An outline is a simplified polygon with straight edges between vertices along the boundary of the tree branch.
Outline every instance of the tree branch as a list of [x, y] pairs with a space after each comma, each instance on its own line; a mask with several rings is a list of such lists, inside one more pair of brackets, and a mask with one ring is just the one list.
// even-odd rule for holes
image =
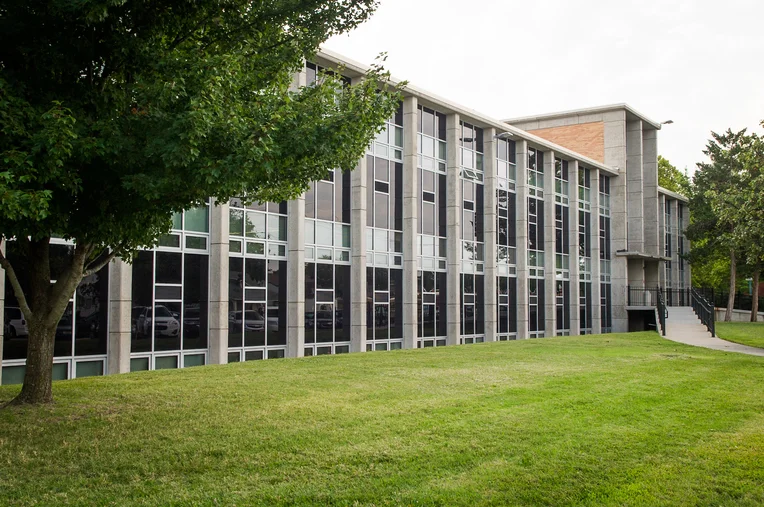
[[[1, 247], [0, 249], [0, 264], [6, 272], [12, 286], [15, 295], [19, 303], [20, 308], [26, 319], [28, 320], [33, 317], [33, 313], [30, 308], [27, 300], [14, 269], [3, 253]], [[0, 237], [0, 248], [2, 245], [3, 238]]]
[[99, 271], [116, 257], [117, 253], [117, 250], [112, 250], [102, 261], [98, 262], [94, 261], [87, 265], [87, 266], [83, 272], [83, 278], [91, 275]]

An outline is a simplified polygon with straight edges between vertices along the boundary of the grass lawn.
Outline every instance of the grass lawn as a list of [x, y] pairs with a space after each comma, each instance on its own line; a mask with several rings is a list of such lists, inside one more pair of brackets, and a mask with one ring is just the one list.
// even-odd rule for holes
[[[763, 505], [764, 497], [764, 358], [707, 350], [663, 340], [655, 333], [557, 338], [430, 349], [265, 361], [56, 382], [54, 407], [0, 409], [0, 505], [132, 504], [155, 505], [549, 505]], [[10, 400], [19, 387], [0, 387], [0, 401]]]
[[729, 341], [760, 348], [764, 348], [764, 322], [716, 322], [716, 332], [719, 337]]

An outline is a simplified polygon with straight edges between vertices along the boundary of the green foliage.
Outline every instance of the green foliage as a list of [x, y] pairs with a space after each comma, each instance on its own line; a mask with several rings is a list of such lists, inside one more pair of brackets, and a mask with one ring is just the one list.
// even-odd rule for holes
[[4, 2], [0, 9], [0, 193], [0, 229], [6, 237], [46, 238], [55, 233], [101, 249], [106, 246], [127, 257], [136, 248], [148, 246], [169, 229], [171, 213], [201, 204], [208, 196], [223, 201], [245, 192], [255, 200], [280, 200], [294, 198], [305, 190], [308, 182], [323, 177], [330, 168], [352, 169], [383, 122], [394, 112], [399, 100], [398, 89], [384, 85], [388, 76], [378, 65], [358, 86], [346, 87], [337, 77], [327, 76], [317, 86], [292, 90], [293, 75], [327, 37], [353, 28], [366, 19], [376, 6], [372, 0], [296, 1], [253, 2], [244, 0], [127, 2], [110, 0]]
[[659, 155], [658, 158], [658, 171], [659, 185], [664, 188], [686, 196], [689, 191], [690, 183], [689, 177], [681, 172], [666, 159]]
[[[654, 332], [499, 342], [467, 346], [262, 361], [71, 380], [54, 383], [57, 402], [51, 407], [0, 410], [0, 505], [333, 505], [337, 506], [438, 505], [670, 506], [703, 505], [755, 506], [764, 504], [762, 358], [691, 347], [662, 339]], [[0, 385], [0, 402], [10, 399], [19, 387]]]

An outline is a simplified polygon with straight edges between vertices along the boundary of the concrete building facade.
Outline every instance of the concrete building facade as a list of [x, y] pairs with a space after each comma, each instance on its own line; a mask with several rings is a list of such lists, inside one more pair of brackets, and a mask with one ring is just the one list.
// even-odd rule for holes
[[[440, 346], [630, 330], [629, 287], [689, 287], [689, 269], [681, 255], [689, 249], [682, 232], [690, 219], [685, 198], [657, 186], [657, 134], [661, 126], [623, 104], [502, 122], [408, 85], [399, 108], [351, 172], [332, 171], [299, 199], [282, 203], [213, 202], [175, 216], [173, 231], [153, 250], [140, 252], [131, 265], [118, 260], [82, 282], [57, 330], [54, 375], [56, 379], [264, 359]], [[22, 381], [26, 354], [23, 319], [10, 289], [0, 286], [4, 316], [1, 383], [8, 384]], [[295, 78], [295, 86], [310, 86], [321, 70], [342, 66], [348, 82], [363, 78], [366, 68], [333, 53], [322, 52]], [[60, 241], [52, 247], [52, 257], [66, 255], [70, 245]], [[23, 258], [10, 243], [7, 255], [23, 269]]]

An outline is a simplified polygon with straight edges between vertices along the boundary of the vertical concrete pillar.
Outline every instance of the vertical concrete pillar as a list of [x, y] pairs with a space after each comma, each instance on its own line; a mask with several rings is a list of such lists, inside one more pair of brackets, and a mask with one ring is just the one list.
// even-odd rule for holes
[[496, 132], [495, 128], [486, 128], [484, 132], [484, 253], [485, 257], [484, 272], [484, 292], [485, 340], [489, 342], [496, 341], [497, 323], [497, 192], [498, 186], [496, 160], [497, 153], [495, 136]]
[[642, 138], [643, 142], [643, 193], [645, 252], [649, 255], [654, 256], [662, 255], [659, 249], [659, 237], [658, 192], [657, 129], [644, 130], [643, 124]]
[[448, 311], [447, 330], [447, 345], [455, 345], [459, 343], [461, 331], [461, 276], [462, 248], [461, 230], [462, 200], [460, 141], [461, 134], [460, 119], [458, 113], [448, 114], [446, 121], [447, 127], [447, 307]]
[[416, 348], [418, 324], [418, 292], [417, 288], [418, 274], [418, 262], [417, 239], [419, 208], [421, 195], [418, 184], [417, 115], [417, 97], [410, 96], [405, 98], [403, 102], [403, 130], [404, 134], [403, 159], [403, 313], [403, 347], [408, 349]]
[[544, 337], [552, 337], [556, 335], [556, 248], [555, 242], [556, 230], [555, 218], [556, 214], [555, 189], [555, 151], [546, 151], [544, 155], [543, 177], [544, 181], [544, 232], [545, 272], [545, 328]]
[[[359, 162], [351, 174], [351, 306], [351, 352], [362, 352], [366, 351], [367, 323], [367, 293], [367, 253], [366, 234], [367, 212], [367, 165], [365, 155]], [[404, 291], [406, 286], [404, 280]]]
[[528, 159], [528, 143], [524, 140], [517, 140], [516, 145], [516, 203], [517, 285], [517, 339], [529, 339], [529, 290], [528, 277], [529, 273], [528, 266], [528, 173], [527, 169]]
[[131, 335], [132, 325], [131, 321], [132, 299], [132, 265], [125, 263], [122, 259], [116, 258], [109, 266], [109, 327], [106, 374], [126, 373], [130, 371]]
[[[627, 188], [626, 159], [627, 154], [626, 137], [626, 114], [625, 110], [607, 112], [603, 115], [605, 138], [605, 164], [618, 169], [620, 176], [611, 176], [611, 251], [614, 255], [618, 250], [628, 250], [628, 218], [627, 205], [628, 201]], [[628, 317], [626, 309], [626, 288], [628, 276], [628, 266], [626, 258], [613, 255], [611, 259], [611, 281], [613, 332], [626, 332], [628, 328]]]
[[579, 168], [578, 161], [570, 161], [568, 165], [569, 195], [569, 216], [570, 258], [570, 299], [569, 303], [570, 313], [570, 335], [580, 335], [580, 290], [579, 279], [580, 267], [579, 262], [582, 257], [579, 252], [578, 219], [578, 204], [579, 200], [578, 191], [578, 172]]
[[599, 169], [590, 169], [591, 222], [591, 267], [592, 289], [592, 334], [597, 334], [601, 333], [602, 326], [601, 315], [601, 280], [600, 257], [599, 226], [599, 219], [600, 215], [599, 204]]
[[[287, 235], [288, 265], [287, 288], [287, 357], [304, 357], [304, 339], [305, 331], [304, 327], [305, 273], [305, 252], [304, 248], [305, 226], [305, 201], [304, 196], [288, 202]], [[351, 231], [351, 249], [355, 235]]]
[[627, 157], [626, 166], [627, 194], [628, 247], [629, 251], [644, 252], [645, 243], [644, 238], [644, 202], [643, 189], [644, 185], [643, 166], [643, 143], [642, 122], [639, 120], [626, 122], [626, 141]]
[[210, 205], [210, 267], [209, 318], [209, 364], [226, 364], [228, 360], [228, 309], [229, 283], [229, 203], [217, 204], [213, 198]]

